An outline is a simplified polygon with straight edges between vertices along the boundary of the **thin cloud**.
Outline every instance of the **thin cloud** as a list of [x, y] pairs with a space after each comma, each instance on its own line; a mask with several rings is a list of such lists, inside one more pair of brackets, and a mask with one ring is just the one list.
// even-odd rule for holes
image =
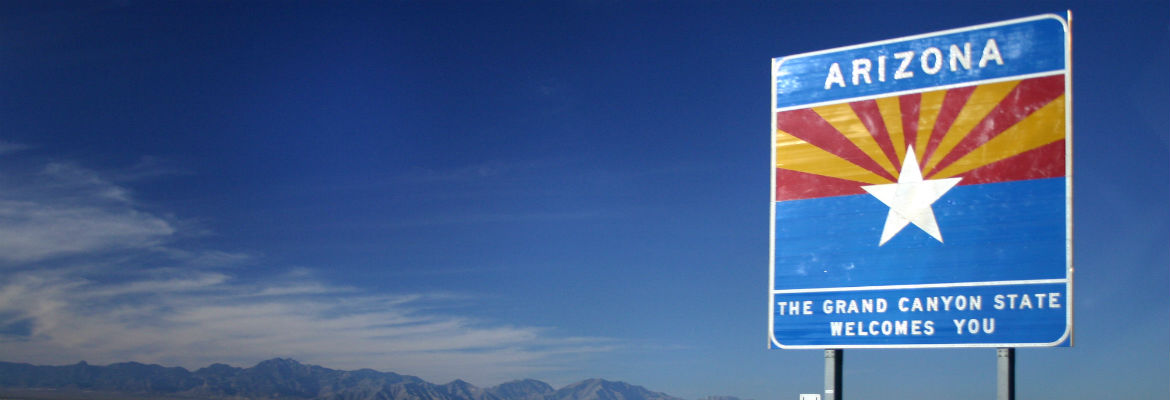
[[220, 361], [245, 366], [267, 357], [284, 356], [342, 368], [373, 368], [421, 375], [439, 381], [461, 378], [496, 382], [520, 377], [532, 371], [531, 362], [549, 363], [566, 354], [578, 355], [608, 350], [609, 341], [593, 338], [555, 338], [544, 329], [487, 323], [470, 318], [431, 312], [433, 298], [422, 296], [382, 296], [310, 282], [289, 282], [259, 287], [235, 281], [224, 274], [201, 274], [187, 278], [144, 279], [120, 284], [103, 284], [92, 279], [31, 271], [20, 273], [0, 284], [0, 314], [14, 322], [31, 323], [32, 331], [22, 337], [10, 335], [0, 342], [0, 351], [9, 359], [61, 364], [83, 359], [100, 364], [130, 360], [197, 367]]
[[37, 202], [0, 200], [0, 261], [21, 263], [41, 260], [62, 255], [96, 252], [114, 249], [144, 248], [158, 244], [174, 233], [172, 226], [165, 220], [152, 215], [128, 209]]
[[408, 228], [429, 226], [483, 224], [509, 222], [553, 222], [587, 220], [607, 216], [599, 211], [585, 210], [587, 211], [559, 212], [536, 212], [514, 213], [480, 213], [461, 215], [445, 215], [401, 221], [391, 224], [381, 225], [386, 228]]
[[31, 148], [32, 147], [27, 145], [0, 140], [0, 155], [5, 155], [18, 152]]
[[50, 163], [37, 173], [22, 177], [8, 177], [0, 182], [0, 263], [28, 263], [68, 255], [130, 249], [143, 249], [159, 245], [176, 232], [172, 222], [158, 216], [136, 209], [127, 190], [104, 179], [98, 173], [67, 163]]
[[512, 173], [532, 168], [530, 164], [514, 164], [492, 161], [440, 170], [436, 169], [416, 169], [408, 173], [396, 177], [396, 182], [417, 184], [430, 183], [453, 183], [471, 181], [479, 181], [487, 179], [500, 179]]
[[[371, 368], [413, 374], [438, 382], [459, 378], [483, 382], [497, 382], [570, 368], [575, 360], [614, 349], [615, 342], [607, 339], [557, 336], [548, 328], [518, 326], [461, 315], [456, 311], [467, 305], [466, 296], [449, 293], [382, 294], [331, 284], [318, 278], [313, 268], [292, 268], [288, 273], [247, 280], [231, 273], [236, 265], [262, 263], [260, 256], [203, 249], [182, 249], [182, 225], [139, 208], [129, 190], [93, 171], [68, 163], [51, 164], [28, 179], [5, 179], [0, 182], [0, 262], [16, 265], [0, 275], [0, 352], [5, 360], [49, 364], [66, 364], [84, 360], [98, 364], [133, 361], [198, 368], [217, 361], [246, 366], [271, 357], [291, 357], [306, 362], [344, 369]], [[79, 267], [80, 259], [101, 259]]]

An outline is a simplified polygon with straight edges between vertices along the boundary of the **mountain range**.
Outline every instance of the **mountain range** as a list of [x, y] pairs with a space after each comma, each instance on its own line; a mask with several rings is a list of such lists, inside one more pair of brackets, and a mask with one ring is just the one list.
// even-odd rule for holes
[[[589, 379], [556, 389], [544, 382], [529, 379], [513, 381], [487, 388], [480, 388], [460, 379], [441, 385], [427, 382], [417, 377], [367, 369], [345, 371], [303, 364], [291, 359], [278, 358], [261, 362], [251, 368], [240, 368], [218, 363], [192, 372], [180, 367], [167, 367], [130, 362], [97, 367], [83, 362], [65, 366], [39, 366], [21, 363], [0, 362], [0, 397], [52, 399], [81, 398], [221, 399], [427, 400], [684, 400], [679, 398], [626, 383], [596, 379]], [[730, 397], [718, 397], [722, 400], [740, 400]]]

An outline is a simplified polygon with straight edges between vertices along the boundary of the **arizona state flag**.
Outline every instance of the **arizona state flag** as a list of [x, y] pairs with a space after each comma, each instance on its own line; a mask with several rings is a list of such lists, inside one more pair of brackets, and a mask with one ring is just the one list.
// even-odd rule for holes
[[778, 347], [835, 347], [1045, 346], [1069, 345], [1071, 316], [1069, 120], [1067, 25], [1057, 16], [1043, 16], [779, 59], [774, 62], [775, 101], [771, 345]]

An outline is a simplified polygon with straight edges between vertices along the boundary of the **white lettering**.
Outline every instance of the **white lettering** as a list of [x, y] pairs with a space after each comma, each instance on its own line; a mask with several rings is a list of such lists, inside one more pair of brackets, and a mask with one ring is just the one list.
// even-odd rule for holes
[[833, 84], [836, 84], [843, 88], [845, 86], [845, 82], [840, 68], [839, 63], [834, 63], [830, 66], [829, 71], [824, 84], [824, 89], [829, 90]]
[[870, 75], [870, 71], [872, 67], [872, 63], [869, 59], [863, 58], [852, 60], [852, 82], [855, 87], [860, 84], [860, 78], [864, 76], [865, 83], [869, 84], [872, 83]]
[[[919, 54], [912, 50], [893, 53], [893, 58], [900, 61], [893, 74], [894, 80], [911, 78], [915, 76], [911, 64], [917, 55], [921, 71], [928, 75], [935, 75], [941, 72], [945, 64], [949, 66], [949, 71], [971, 70], [973, 66], [972, 42], [946, 45], [947, 56], [944, 56], [942, 47], [928, 47]], [[849, 80], [847, 81], [840, 62], [830, 63], [823, 86], [826, 91], [835, 87], [844, 88], [849, 86], [848, 81], [854, 86], [874, 83], [874, 73], [878, 82], [887, 82], [888, 55], [880, 55], [876, 57], [877, 62], [876, 69], [872, 58], [855, 58], [847, 66], [851, 67]], [[985, 44], [977, 68], [984, 68], [993, 62], [997, 65], [1004, 65], [1003, 57], [995, 38], [989, 38]]]
[[[993, 297], [994, 302], [993, 307], [997, 310], [1001, 310], [1008, 309], [1013, 310], [1017, 309], [1052, 308], [1061, 308], [1060, 298], [1061, 294], [1057, 292], [1043, 293], [1019, 294], [1014, 293], [1010, 294], [998, 294]], [[976, 297], [972, 297], [972, 309], [981, 309], [981, 298]], [[974, 303], [977, 299], [980, 303]]]
[[914, 51], [903, 52], [895, 53], [895, 58], [901, 60], [901, 63], [895, 72], [894, 77], [895, 80], [913, 77], [913, 72], [907, 70], [914, 55]]
[[[826, 314], [845, 314], [868, 313], [885, 313], [888, 309], [888, 301], [883, 298], [868, 298], [866, 299], [852, 299], [848, 300], [840, 299], [832, 299], [824, 300], [821, 305], [822, 311]], [[806, 304], [805, 307], [810, 308], [812, 304]], [[811, 312], [806, 312], [806, 314], [811, 314]], [[810, 300], [805, 302], [811, 303]]]
[[944, 310], [945, 310], [949, 311], [951, 302], [954, 298], [956, 296], [941, 296], [942, 303]]
[[1020, 309], [1031, 309], [1033, 308], [1032, 303], [1030, 299], [1030, 297], [1025, 294], [1025, 295], [1021, 296], [1020, 299], [1020, 303], [1019, 305]]
[[895, 335], [904, 335], [908, 334], [909, 321], [901, 320], [903, 321], [895, 321]]
[[983, 50], [981, 58], [979, 62], [979, 67], [983, 68], [991, 61], [995, 61], [999, 65], [1003, 65], [1004, 63], [996, 42], [994, 38], [989, 38]]
[[958, 319], [952, 319], [956, 327], [957, 334], [961, 335], [966, 334], [992, 334], [995, 330], [995, 318], [984, 318], [980, 319], [970, 319], [966, 320]]
[[[920, 336], [924, 335], [929, 336], [934, 335], [935, 331], [934, 321], [928, 320], [871, 320], [869, 321], [829, 321], [829, 327], [831, 336], [904, 336], [909, 335]], [[955, 320], [956, 324], [963, 323], [962, 328], [966, 327], [966, 320]]]
[[[934, 47], [930, 47], [923, 52], [920, 58], [920, 63], [924, 72], [931, 75], [937, 74], [942, 69], [943, 56], [940, 50]], [[933, 57], [933, 63], [931, 63], [927, 60]]]
[[960, 64], [967, 70], [971, 70], [971, 42], [966, 42], [962, 51], [957, 45], [951, 45], [949, 49], [949, 55], [950, 71], [957, 71]]
[[797, 301], [777, 302], [777, 311], [779, 315], [812, 315], [813, 313], [811, 310], [812, 300], [805, 300], [803, 301]]
[[[902, 312], [934, 312], [958, 310], [961, 311], [982, 309], [982, 296], [978, 295], [972, 296], [933, 296], [921, 298], [909, 298], [903, 297], [898, 299], [898, 309]], [[878, 312], [884, 312], [885, 300], [880, 298], [877, 300]]]

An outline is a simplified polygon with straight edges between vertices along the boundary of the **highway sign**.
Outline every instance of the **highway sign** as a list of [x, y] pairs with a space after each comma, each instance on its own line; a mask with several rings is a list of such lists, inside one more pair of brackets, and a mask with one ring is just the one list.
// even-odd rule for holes
[[1057, 15], [1044, 15], [773, 59], [772, 172], [770, 346], [781, 348], [1018, 347], [1071, 345], [1072, 325], [1071, 204], [1071, 67], [1069, 25]]

